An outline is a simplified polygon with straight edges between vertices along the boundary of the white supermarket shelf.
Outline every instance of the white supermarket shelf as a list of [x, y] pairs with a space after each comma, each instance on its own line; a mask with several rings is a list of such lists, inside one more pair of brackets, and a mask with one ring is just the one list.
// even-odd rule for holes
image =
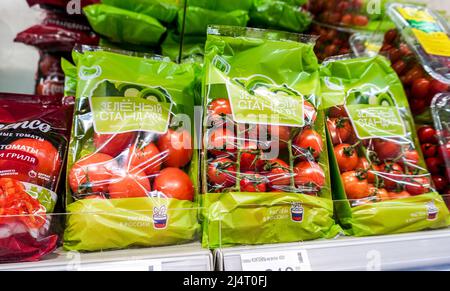
[[38, 262], [28, 263], [6, 264], [0, 265], [0, 271], [60, 271], [89, 271], [93, 270], [98, 271], [167, 271], [210, 271], [214, 270], [213, 257], [211, 252], [206, 249], [202, 249], [200, 243], [193, 243], [191, 244], [140, 249], [133, 249], [92, 253], [88, 253], [66, 252], [59, 250], [42, 261]]
[[250, 246], [216, 249], [215, 254], [218, 269], [228, 271], [242, 271], [242, 255], [257, 254], [269, 255], [282, 251], [287, 253], [298, 252], [306, 253], [310, 263], [310, 269], [314, 271], [343, 270], [450, 270], [450, 229], [439, 230], [393, 235], [359, 238], [344, 237], [333, 240], [322, 240], [299, 243], [282, 244], [259, 246]]

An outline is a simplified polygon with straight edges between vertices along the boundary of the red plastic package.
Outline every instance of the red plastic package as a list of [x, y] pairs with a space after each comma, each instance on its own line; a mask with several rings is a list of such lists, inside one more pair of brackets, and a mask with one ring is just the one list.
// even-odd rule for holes
[[70, 17], [66, 14], [53, 11], [48, 11], [41, 24], [35, 25], [19, 33], [14, 40], [16, 42], [21, 42], [28, 45], [34, 46], [44, 51], [51, 52], [70, 52], [76, 44], [97, 45], [99, 41], [99, 37], [91, 30], [89, 25], [83, 17], [71, 16]]
[[70, 54], [61, 54], [49, 53], [40, 51], [40, 58], [36, 75], [36, 84], [35, 93], [38, 95], [52, 95], [62, 97], [64, 92], [64, 85], [65, 77], [61, 67], [61, 58], [63, 57], [70, 60]]
[[52, 230], [54, 226], [52, 216], [58, 197], [57, 193], [67, 149], [71, 125], [71, 118], [73, 111], [73, 98], [60, 98], [53, 96], [42, 96], [7, 94], [0, 93], [0, 262], [36, 261], [54, 250], [57, 245], [58, 237]]

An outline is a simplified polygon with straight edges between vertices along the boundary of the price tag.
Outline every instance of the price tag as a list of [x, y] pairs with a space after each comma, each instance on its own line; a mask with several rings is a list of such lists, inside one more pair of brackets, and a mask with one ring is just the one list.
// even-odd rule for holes
[[77, 270], [82, 271], [162, 271], [162, 262], [158, 260], [133, 260], [129, 261], [122, 261], [103, 263], [93, 264], [89, 264], [85, 266], [82, 266]]
[[309, 259], [308, 254], [306, 250], [299, 250], [297, 251], [278, 251], [259, 253], [241, 254], [242, 271], [311, 271], [311, 265]]

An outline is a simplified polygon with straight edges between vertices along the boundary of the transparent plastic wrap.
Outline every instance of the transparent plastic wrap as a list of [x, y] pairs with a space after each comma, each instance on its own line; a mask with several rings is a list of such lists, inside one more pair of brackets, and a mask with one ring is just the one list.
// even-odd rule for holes
[[[430, 141], [433, 142], [435, 140], [436, 144], [430, 143], [431, 147], [436, 146], [438, 147], [431, 151], [437, 150], [434, 156], [436, 158], [429, 162], [433, 163], [433, 168], [437, 167], [437, 169], [432, 169], [437, 172], [433, 176], [434, 182], [440, 193], [445, 195], [447, 204], [450, 205], [450, 188], [449, 184], [450, 178], [450, 93], [443, 93], [435, 96], [431, 106], [434, 119], [436, 137]], [[428, 136], [423, 133], [424, 138]], [[419, 135], [420, 137], [420, 130]]]
[[395, 23], [397, 27], [408, 44], [413, 50], [418, 57], [422, 65], [429, 74], [434, 78], [446, 84], [450, 85], [450, 28], [447, 21], [439, 14], [429, 8], [412, 4], [390, 3], [388, 6], [388, 14]]
[[34, 261], [51, 252], [56, 248], [58, 237], [51, 229], [52, 220], [50, 214], [54, 212], [57, 201], [62, 170], [67, 151], [73, 105], [73, 100], [58, 97], [8, 94], [0, 93], [0, 262], [29, 261]]
[[[75, 118], [69, 153], [67, 176], [67, 212], [72, 213], [68, 216], [64, 238], [64, 247], [69, 250], [86, 251], [127, 248], [133, 246], [154, 246], [176, 244], [195, 240], [198, 231], [196, 194], [199, 186], [198, 171], [198, 153], [195, 149], [194, 118], [194, 84], [198, 68], [196, 64], [176, 64], [167, 59], [158, 56], [134, 54], [103, 49], [83, 47], [80, 51], [74, 53], [78, 74], [78, 79]], [[98, 214], [92, 217], [84, 215], [93, 212]]]
[[441, 196], [435, 192], [431, 176], [426, 167], [416, 134], [413, 119], [400, 81], [386, 59], [380, 56], [373, 57], [329, 59], [322, 66], [322, 93], [327, 116], [328, 140], [333, 178], [334, 197], [339, 220], [349, 234], [357, 236], [377, 235], [444, 227], [450, 223], [449, 213]]
[[204, 111], [202, 171], [203, 193], [203, 246], [213, 248], [243, 244], [253, 244], [289, 242], [336, 236], [341, 229], [334, 223], [326, 143], [324, 115], [320, 110], [318, 63], [313, 51], [315, 37], [265, 30], [218, 26], [210, 26], [207, 37], [203, 89]]

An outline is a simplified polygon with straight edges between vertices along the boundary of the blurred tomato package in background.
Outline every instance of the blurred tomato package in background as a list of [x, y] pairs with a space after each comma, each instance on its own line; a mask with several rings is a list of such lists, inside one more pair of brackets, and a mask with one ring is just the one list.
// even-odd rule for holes
[[447, 209], [441, 196], [436, 193], [432, 178], [426, 167], [416, 134], [412, 115], [400, 81], [387, 60], [381, 56], [357, 58], [338, 58], [326, 60], [322, 69], [322, 93], [327, 115], [331, 162], [333, 170], [335, 187], [334, 197], [339, 219], [350, 235], [363, 236], [418, 231], [424, 229], [445, 227], [450, 222]]
[[68, 99], [62, 99], [57, 97], [7, 94], [0, 93], [0, 100], [0, 247], [0, 262], [34, 261], [53, 251], [57, 247], [58, 237], [52, 230], [52, 216], [58, 197], [58, 187], [69, 141], [71, 118], [73, 111], [73, 103]]
[[425, 148], [431, 148], [430, 153], [429, 152], [431, 160], [426, 159], [428, 167], [432, 173], [435, 185], [439, 193], [443, 194], [447, 204], [450, 209], [450, 188], [449, 184], [450, 178], [450, 93], [442, 93], [435, 96], [431, 105], [435, 128], [434, 133], [435, 135], [432, 136], [433, 131], [427, 127], [419, 129], [419, 138], [421, 138], [422, 148], [426, 144]]
[[316, 43], [314, 50], [319, 60], [322, 61], [326, 58], [339, 55], [343, 55], [351, 53], [350, 45], [349, 40], [352, 34], [353, 33], [343, 28], [326, 25], [328, 26], [321, 25], [315, 22], [311, 27], [310, 32], [313, 35], [318, 35], [319, 37]]
[[194, 148], [195, 135], [193, 130], [194, 102], [194, 83], [199, 67], [195, 64], [177, 64], [159, 56], [120, 53], [110, 50], [83, 46], [74, 53], [78, 79], [73, 134], [69, 150], [67, 174], [67, 208], [68, 216], [64, 237], [64, 249], [79, 251], [95, 251], [139, 246], [143, 247], [167, 245], [189, 242], [195, 239], [198, 231], [196, 193], [198, 193], [198, 152]]
[[302, 241], [337, 236], [341, 228], [334, 223], [323, 111], [318, 110], [320, 105], [318, 61], [313, 51], [315, 37], [275, 31], [222, 26], [211, 26], [207, 38], [205, 60], [205, 74], [203, 88], [204, 96], [203, 157], [202, 163], [203, 239], [204, 247], [213, 248], [243, 244], [258, 244]]

